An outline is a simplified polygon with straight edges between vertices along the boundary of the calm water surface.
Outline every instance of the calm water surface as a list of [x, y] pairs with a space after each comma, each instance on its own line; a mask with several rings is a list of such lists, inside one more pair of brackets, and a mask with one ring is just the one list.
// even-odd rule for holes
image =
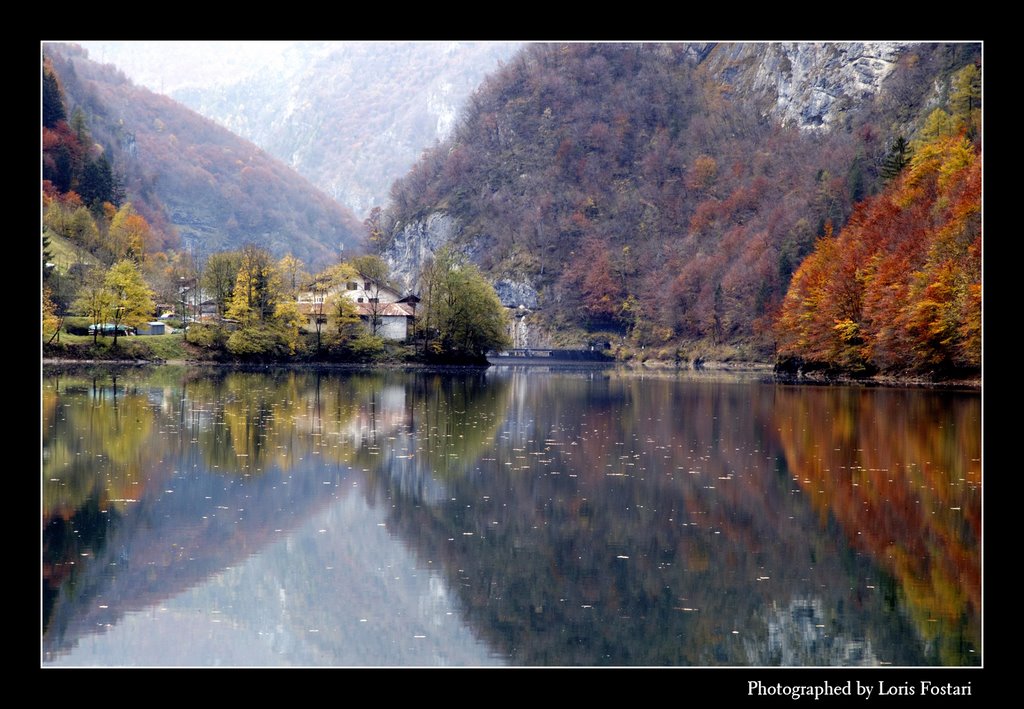
[[981, 663], [981, 395], [947, 391], [790, 386], [737, 375], [642, 375], [595, 369], [566, 371], [495, 367], [482, 374], [163, 368], [44, 370], [42, 480], [43, 665], [233, 666], [720, 665], [973, 665]]

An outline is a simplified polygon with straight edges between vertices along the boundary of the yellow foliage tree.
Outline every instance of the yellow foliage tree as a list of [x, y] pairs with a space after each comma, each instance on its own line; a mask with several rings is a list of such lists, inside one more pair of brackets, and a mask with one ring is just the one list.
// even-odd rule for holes
[[101, 329], [101, 325], [105, 322], [109, 311], [110, 303], [109, 293], [105, 286], [104, 279], [98, 268], [92, 268], [88, 272], [78, 292], [78, 296], [72, 306], [75, 311], [88, 317], [94, 327], [93, 340], [95, 345]]
[[288, 253], [278, 261], [277, 268], [281, 275], [282, 288], [283, 292], [293, 297], [296, 296], [299, 290], [306, 286], [310, 278], [309, 274], [304, 269], [304, 263], [299, 259]]
[[114, 259], [134, 258], [140, 262], [144, 259], [147, 251], [151, 250], [152, 235], [150, 227], [147, 221], [135, 211], [131, 203], [127, 202], [118, 209], [111, 221], [107, 241], [107, 248]]
[[245, 323], [261, 322], [272, 318], [281, 293], [281, 279], [280, 274], [267, 251], [248, 244], [242, 249], [239, 269], [236, 276], [235, 285], [227, 316]]
[[116, 347], [119, 327], [134, 327], [145, 322], [154, 315], [155, 308], [152, 289], [145, 282], [135, 262], [129, 259], [124, 259], [113, 265], [108, 271], [104, 280], [104, 284], [109, 296], [110, 321], [114, 326], [114, 344]]
[[48, 287], [44, 287], [42, 295], [42, 327], [43, 337], [48, 340], [51, 340], [58, 335], [61, 323], [61, 319], [56, 314], [57, 308], [51, 297], [51, 289]]

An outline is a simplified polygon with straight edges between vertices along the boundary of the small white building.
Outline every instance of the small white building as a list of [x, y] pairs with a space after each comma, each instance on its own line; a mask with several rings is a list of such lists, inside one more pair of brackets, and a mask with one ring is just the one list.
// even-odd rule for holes
[[357, 314], [370, 330], [376, 320], [376, 334], [386, 339], [399, 341], [407, 339], [412, 331], [412, 324], [416, 316], [416, 304], [420, 301], [416, 296], [410, 295], [403, 298], [398, 291], [363, 276], [359, 276], [353, 280], [333, 287], [325, 292], [310, 290], [300, 293], [298, 297], [298, 310], [306, 319], [308, 328], [315, 328], [318, 316], [325, 325], [330, 316], [323, 304], [334, 297], [343, 297], [353, 301]]
[[144, 335], [162, 335], [166, 333], [166, 326], [165, 322], [155, 321], [139, 324], [136, 329], [136, 334], [141, 336]]
[[374, 319], [377, 320], [377, 335], [386, 339], [399, 341], [407, 339], [412, 332], [415, 315], [412, 307], [404, 303], [395, 302], [378, 304], [362, 303], [357, 303], [356, 308], [358, 314], [368, 329], [372, 329]]

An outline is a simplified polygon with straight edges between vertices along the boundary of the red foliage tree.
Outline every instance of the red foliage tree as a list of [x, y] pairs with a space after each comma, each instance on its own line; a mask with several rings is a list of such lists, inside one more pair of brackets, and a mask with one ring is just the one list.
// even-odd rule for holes
[[941, 137], [920, 147], [909, 169], [883, 193], [861, 205], [838, 237], [825, 236], [794, 275], [776, 327], [779, 355], [797, 357], [821, 365], [850, 370], [866, 369], [933, 371], [980, 368], [981, 309], [980, 224], [981, 195], [980, 154], [960, 135]]

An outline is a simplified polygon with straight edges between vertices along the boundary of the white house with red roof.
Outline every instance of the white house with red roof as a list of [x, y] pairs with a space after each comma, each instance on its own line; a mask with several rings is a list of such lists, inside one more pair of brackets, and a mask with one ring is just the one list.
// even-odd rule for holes
[[412, 332], [413, 322], [416, 316], [416, 308], [419, 298], [411, 294], [403, 297], [397, 290], [360, 275], [351, 280], [334, 286], [326, 291], [308, 290], [299, 294], [298, 305], [299, 313], [306, 317], [307, 327], [314, 328], [319, 316], [325, 324], [330, 316], [330, 308], [326, 303], [337, 297], [344, 297], [353, 302], [357, 314], [370, 330], [375, 330], [377, 335], [387, 339], [400, 341], [408, 338]]

